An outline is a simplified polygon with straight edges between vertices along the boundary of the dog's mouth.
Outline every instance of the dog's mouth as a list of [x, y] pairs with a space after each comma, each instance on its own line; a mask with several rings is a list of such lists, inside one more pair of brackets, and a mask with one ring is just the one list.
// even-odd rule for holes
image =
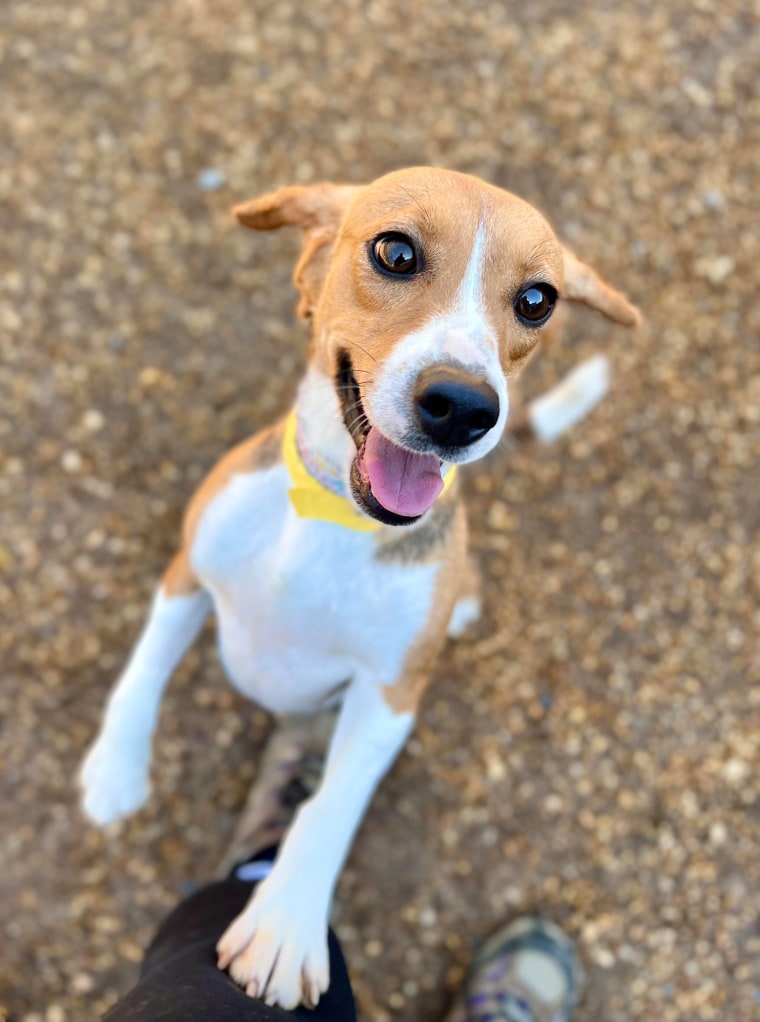
[[361, 392], [354, 374], [350, 356], [344, 351], [338, 359], [337, 385], [345, 424], [358, 450], [351, 467], [350, 480], [352, 493], [359, 506], [368, 514], [382, 523], [392, 525], [408, 525], [418, 520], [433, 504], [443, 489], [440, 460], [435, 454], [413, 452], [398, 445], [386, 437], [369, 421], [361, 400]]

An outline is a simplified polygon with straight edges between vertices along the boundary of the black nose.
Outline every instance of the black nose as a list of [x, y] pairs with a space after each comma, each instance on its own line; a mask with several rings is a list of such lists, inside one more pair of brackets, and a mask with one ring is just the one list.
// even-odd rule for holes
[[447, 366], [437, 366], [423, 370], [417, 378], [414, 395], [419, 422], [424, 433], [439, 446], [446, 447], [462, 447], [470, 445], [485, 435], [497, 422], [499, 415], [499, 402], [497, 394], [487, 382], [460, 369]]

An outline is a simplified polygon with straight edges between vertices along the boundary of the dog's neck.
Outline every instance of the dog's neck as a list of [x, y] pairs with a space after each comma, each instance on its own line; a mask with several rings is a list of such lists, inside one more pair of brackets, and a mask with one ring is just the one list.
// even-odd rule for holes
[[344, 424], [342, 413], [333, 382], [328, 376], [312, 366], [308, 370], [298, 389], [295, 407], [297, 422], [297, 445], [302, 460], [309, 473], [331, 491], [342, 496], [347, 496], [345, 481], [347, 477], [347, 470], [355, 453], [355, 446]]

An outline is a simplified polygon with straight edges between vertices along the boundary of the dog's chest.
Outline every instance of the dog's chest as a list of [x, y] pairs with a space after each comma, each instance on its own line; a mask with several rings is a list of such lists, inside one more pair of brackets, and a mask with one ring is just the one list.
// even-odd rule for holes
[[220, 648], [226, 668], [236, 686], [274, 712], [303, 712], [317, 708], [337, 686], [362, 672], [389, 683], [398, 677], [408, 650], [428, 620], [437, 566], [380, 563], [376, 558], [373, 534], [297, 516], [288, 497], [289, 477], [281, 465], [261, 472], [236, 476], [204, 513], [193, 545], [192, 560], [195, 571], [214, 599], [219, 625]]

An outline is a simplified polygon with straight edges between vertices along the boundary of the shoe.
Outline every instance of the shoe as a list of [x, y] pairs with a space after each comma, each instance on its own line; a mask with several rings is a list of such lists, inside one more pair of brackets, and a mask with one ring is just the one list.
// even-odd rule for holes
[[584, 976], [572, 942], [555, 924], [533, 917], [523, 917], [497, 931], [482, 946], [476, 956], [447, 1022], [569, 1022], [580, 998]]

